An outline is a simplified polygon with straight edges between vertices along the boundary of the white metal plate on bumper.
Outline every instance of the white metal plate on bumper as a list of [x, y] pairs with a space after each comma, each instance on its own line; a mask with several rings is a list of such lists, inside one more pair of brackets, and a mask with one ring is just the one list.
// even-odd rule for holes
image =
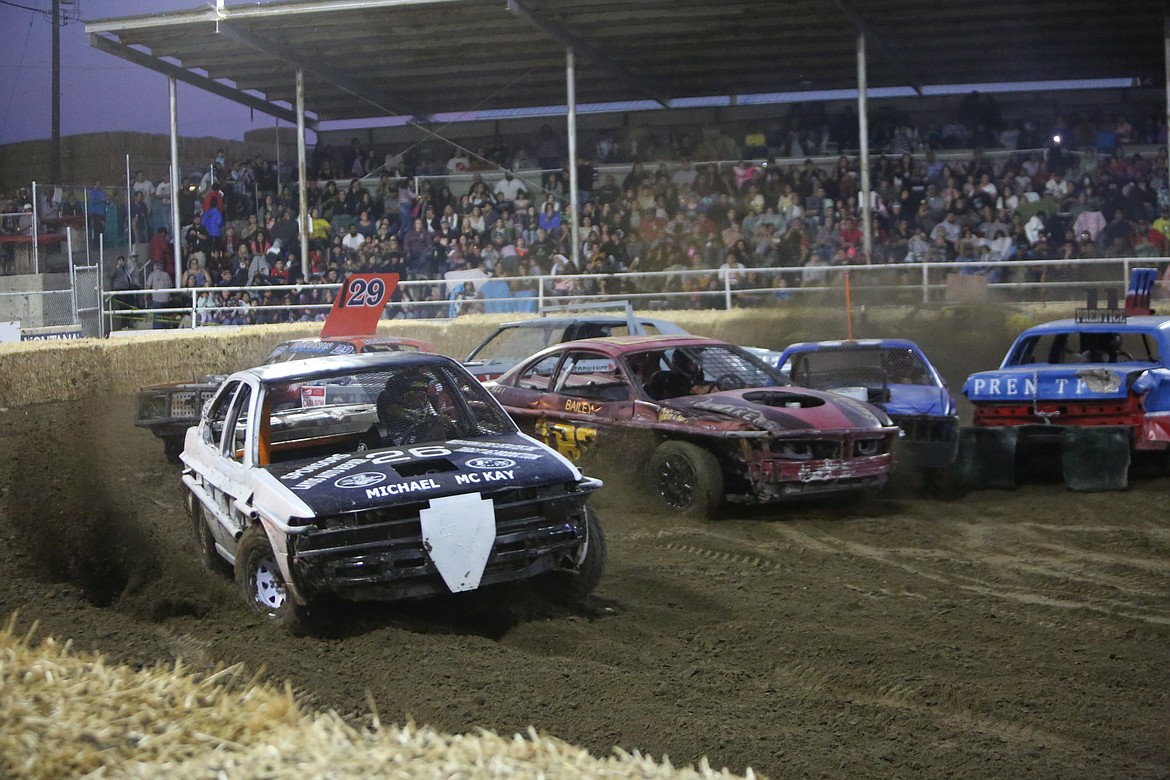
[[482, 498], [481, 494], [475, 493], [431, 499], [429, 508], [421, 511], [420, 516], [424, 547], [451, 592], [470, 591], [478, 587], [494, 544], [496, 529], [493, 501]]

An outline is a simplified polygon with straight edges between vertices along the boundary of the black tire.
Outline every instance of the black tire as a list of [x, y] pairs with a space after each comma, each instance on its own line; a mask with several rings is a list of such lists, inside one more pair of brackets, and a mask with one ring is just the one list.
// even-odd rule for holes
[[293, 635], [303, 635], [311, 632], [314, 627], [309, 605], [297, 605], [281, 574], [264, 529], [258, 525], [253, 525], [246, 529], [240, 540], [237, 550], [235, 566], [235, 580], [247, 604], [260, 615], [281, 625]]
[[169, 462], [176, 464], [181, 464], [180, 456], [184, 449], [185, 444], [183, 436], [168, 436], [163, 439], [165, 456]]
[[603, 575], [607, 556], [607, 548], [604, 530], [596, 513], [587, 507], [587, 529], [588, 537], [585, 558], [574, 571], [553, 571], [544, 577], [543, 586], [549, 598], [557, 603], [575, 605], [583, 601], [596, 589]]
[[650, 459], [649, 472], [654, 490], [667, 507], [687, 515], [713, 519], [722, 505], [724, 496], [724, 481], [721, 467], [715, 456], [708, 451], [692, 443], [679, 441], [666, 441], [657, 448]]
[[220, 557], [215, 548], [215, 542], [207, 523], [202, 505], [199, 500], [191, 496], [189, 499], [191, 503], [191, 510], [190, 515], [193, 535], [200, 560], [204, 567], [210, 570], [220, 572], [224, 570], [225, 561]]

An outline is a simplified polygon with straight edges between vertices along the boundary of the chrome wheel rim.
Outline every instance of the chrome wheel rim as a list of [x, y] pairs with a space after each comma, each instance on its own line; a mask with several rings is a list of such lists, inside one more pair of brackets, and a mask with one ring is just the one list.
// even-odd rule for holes
[[287, 592], [274, 559], [270, 556], [263, 556], [255, 560], [252, 575], [252, 581], [254, 597], [257, 603], [268, 610], [273, 611], [279, 610], [284, 604], [287, 598]]

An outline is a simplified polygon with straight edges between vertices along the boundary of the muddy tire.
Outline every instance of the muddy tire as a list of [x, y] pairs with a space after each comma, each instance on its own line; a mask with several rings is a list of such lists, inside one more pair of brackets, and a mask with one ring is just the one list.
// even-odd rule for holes
[[251, 525], [242, 535], [237, 551], [235, 566], [235, 578], [246, 603], [258, 614], [281, 625], [292, 634], [300, 636], [312, 632], [314, 625], [309, 605], [297, 605], [282, 576], [275, 557], [263, 528], [258, 525]]
[[652, 455], [649, 465], [649, 475], [654, 491], [668, 508], [687, 515], [713, 519], [722, 505], [724, 496], [724, 482], [721, 467], [716, 457], [703, 448], [689, 442], [667, 441], [660, 445]]
[[216, 551], [214, 538], [208, 525], [202, 504], [194, 496], [190, 497], [191, 507], [190, 515], [193, 535], [199, 559], [206, 569], [221, 574], [226, 574], [230, 572], [227, 562]]
[[585, 558], [575, 571], [557, 571], [544, 575], [541, 585], [548, 598], [561, 604], [574, 605], [583, 601], [596, 589], [603, 575], [607, 556], [607, 548], [604, 530], [596, 513], [587, 507], [587, 526], [588, 538]]

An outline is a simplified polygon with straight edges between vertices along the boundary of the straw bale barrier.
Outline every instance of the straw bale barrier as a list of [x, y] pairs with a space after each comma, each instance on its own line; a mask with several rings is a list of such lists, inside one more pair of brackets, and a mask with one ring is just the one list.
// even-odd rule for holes
[[[0, 407], [130, 393], [145, 385], [191, 379], [210, 373], [227, 373], [259, 363], [280, 341], [320, 334], [319, 323], [224, 328], [147, 331], [124, 337], [70, 341], [40, 341], [0, 344]], [[840, 308], [810, 306], [724, 311], [671, 311], [654, 314], [676, 322], [692, 333], [726, 339], [735, 343], [779, 349], [794, 341], [845, 338], [847, 331], [846, 319]], [[524, 315], [474, 315], [452, 320], [394, 320], [380, 322], [379, 334], [427, 339], [441, 352], [459, 359], [465, 356], [499, 324]], [[962, 323], [978, 346], [987, 347], [986, 357], [964, 352], [970, 370], [995, 365], [1017, 331], [1036, 320], [1049, 318], [1018, 310], [989, 307], [976, 325]], [[933, 318], [915, 316], [905, 307], [890, 307], [854, 314], [854, 333], [860, 336], [901, 336], [917, 339], [930, 354], [930, 342], [943, 335]]]
[[290, 691], [255, 682], [239, 664], [208, 674], [191, 674], [179, 661], [172, 666], [141, 669], [107, 665], [101, 657], [81, 654], [48, 638], [36, 644], [32, 634], [16, 635], [13, 617], [0, 634], [0, 777], [45, 778], [89, 776], [139, 778], [323, 778], [547, 778], [729, 778], [738, 776], [712, 769], [704, 758], [697, 767], [673, 768], [670, 763], [615, 748], [613, 755], [601, 759], [530, 727], [526, 734], [504, 737], [483, 729], [477, 734], [447, 735], [413, 724], [383, 726], [374, 712], [368, 728], [351, 727], [334, 712], [313, 712], [300, 708]]

